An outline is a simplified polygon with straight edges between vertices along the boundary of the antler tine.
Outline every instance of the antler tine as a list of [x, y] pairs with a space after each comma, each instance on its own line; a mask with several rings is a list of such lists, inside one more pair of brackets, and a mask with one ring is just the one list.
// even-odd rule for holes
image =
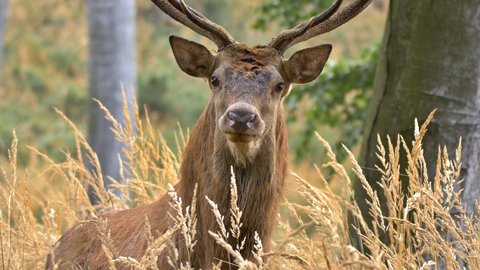
[[[293, 29], [302, 28], [303, 33], [292, 35], [286, 35], [290, 30], [285, 31], [285, 34], [281, 34], [267, 45], [276, 49], [282, 54], [289, 48], [294, 45], [314, 37], [331, 31], [337, 28], [352, 19], [360, 13], [370, 4], [372, 0], [356, 0], [344, 8], [337, 12], [342, 0], [336, 0], [336, 2], [325, 12], [299, 25]], [[323, 17], [323, 20], [318, 19], [315, 23], [309, 23], [317, 17]]]
[[197, 11], [189, 6], [185, 4], [183, 0], [170, 0], [166, 1], [162, 0], [152, 0], [152, 2], [164, 12], [172, 18], [177, 21], [188, 27], [199, 34], [208, 38], [216, 44], [219, 50], [229, 45], [237, 43], [233, 37], [221, 26], [214, 23]]
[[337, 11], [341, 4], [343, 0], [336, 0], [329, 8], [320, 14], [313, 17], [299, 24], [292, 29], [281, 31], [280, 35], [273, 39], [267, 46], [274, 48], [282, 54], [290, 47], [289, 45], [293, 40], [302, 35], [306, 32], [312, 27], [321, 23], [329, 18]]

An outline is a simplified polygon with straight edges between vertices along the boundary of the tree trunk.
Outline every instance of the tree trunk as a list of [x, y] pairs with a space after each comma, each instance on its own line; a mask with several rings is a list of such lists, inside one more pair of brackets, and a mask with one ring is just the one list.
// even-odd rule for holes
[[[469, 214], [474, 212], [474, 201], [480, 197], [480, 107], [480, 7], [478, 0], [443, 1], [391, 0], [382, 53], [376, 75], [373, 97], [361, 157], [366, 168], [373, 168], [377, 160], [375, 155], [377, 133], [385, 140], [386, 135], [395, 136], [400, 133], [410, 142], [413, 138], [413, 123], [416, 116], [421, 124], [431, 111], [437, 108], [438, 110], [424, 141], [424, 152], [431, 176], [435, 173], [438, 145], [446, 145], [452, 154], [462, 136], [463, 144], [462, 163], [463, 185], [463, 200]], [[364, 190], [358, 184], [354, 189], [360, 206], [366, 207]], [[367, 170], [366, 175], [373, 187], [378, 189], [379, 174]]]
[[[123, 110], [122, 86], [123, 84], [125, 91], [132, 115], [133, 89], [136, 85], [135, 23], [135, 0], [88, 0], [87, 4], [89, 27], [89, 74], [90, 100], [89, 143], [98, 156], [102, 170], [105, 186], [111, 189], [112, 180], [123, 182], [120, 172], [120, 159], [126, 161], [121, 149], [127, 146], [115, 139], [111, 130], [112, 124], [105, 119], [105, 114], [92, 99], [97, 99], [105, 105], [111, 113], [120, 123], [124, 123]], [[98, 203], [98, 199], [90, 189], [89, 194], [92, 203]], [[121, 196], [119, 189], [112, 189], [117, 196]], [[93, 170], [93, 166], [86, 161], [87, 167]]]
[[5, 32], [7, 21], [8, 1], [9, 0], [0, 0], [0, 80], [1, 78], [2, 70], [4, 58], [4, 53], [3, 53], [5, 37]]

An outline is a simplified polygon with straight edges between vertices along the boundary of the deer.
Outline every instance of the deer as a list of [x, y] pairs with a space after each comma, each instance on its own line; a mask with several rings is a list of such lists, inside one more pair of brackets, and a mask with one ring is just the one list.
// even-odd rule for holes
[[[355, 0], [341, 8], [343, 0], [337, 0], [324, 11], [290, 29], [285, 30], [266, 44], [251, 47], [238, 42], [221, 26], [213, 22], [181, 0], [151, 0], [154, 4], [173, 19], [215, 43], [219, 50], [212, 52], [201, 44], [171, 35], [169, 40], [176, 62], [181, 70], [191, 76], [207, 80], [211, 93], [209, 102], [190, 133], [190, 137], [184, 151], [179, 173], [179, 181], [173, 188], [186, 205], [192, 204], [194, 191], [199, 193], [196, 197], [197, 229], [196, 243], [190, 256], [186, 256], [185, 247], [178, 231], [171, 236], [177, 240], [178, 259], [196, 269], [209, 269], [221, 262], [220, 269], [237, 269], [238, 265], [232, 263], [228, 253], [209, 235], [209, 231], [216, 231], [218, 226], [206, 197], [217, 203], [219, 211], [226, 214], [225, 220], [229, 220], [231, 167], [235, 175], [238, 192], [238, 206], [242, 212], [241, 238], [245, 243], [240, 255], [253, 262], [254, 234], [258, 235], [265, 251], [269, 250], [287, 174], [287, 130], [282, 102], [295, 84], [304, 84], [315, 80], [323, 69], [332, 49], [330, 43], [300, 50], [294, 53], [287, 59], [282, 56], [292, 46], [335, 29], [357, 16], [370, 4], [371, 0]], [[147, 244], [144, 222], [148, 219], [153, 235], [158, 237], [168, 230], [171, 223], [167, 214], [173, 211], [170, 196], [166, 195], [150, 204], [100, 215], [106, 221], [115, 251], [114, 255], [139, 259], [145, 254]], [[98, 229], [90, 219], [75, 225], [61, 236], [46, 259], [46, 269], [69, 269], [73, 267], [85, 267], [89, 269], [107, 269], [109, 265], [100, 240]], [[167, 252], [162, 252], [157, 259], [158, 269], [171, 269], [167, 259]], [[118, 264], [116, 269], [128, 269], [123, 265]]]

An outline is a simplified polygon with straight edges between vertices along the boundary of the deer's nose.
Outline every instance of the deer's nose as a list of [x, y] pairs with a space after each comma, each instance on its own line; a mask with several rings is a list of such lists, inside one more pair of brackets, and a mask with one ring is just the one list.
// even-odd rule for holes
[[242, 111], [230, 111], [232, 112], [228, 112], [228, 119], [231, 120], [236, 123], [243, 124], [247, 123], [252, 122], [255, 120], [256, 116], [254, 113]]
[[248, 131], [248, 130], [252, 130], [256, 128], [256, 124], [258, 116], [254, 111], [246, 108], [237, 108], [226, 113], [226, 123], [228, 127], [233, 129], [236, 133], [244, 133]]
[[256, 107], [250, 104], [243, 102], [238, 102], [229, 106], [218, 120], [218, 128], [226, 135], [228, 140], [232, 142], [240, 142], [247, 143], [256, 138], [259, 138], [263, 133], [265, 129], [265, 121], [263, 120]]

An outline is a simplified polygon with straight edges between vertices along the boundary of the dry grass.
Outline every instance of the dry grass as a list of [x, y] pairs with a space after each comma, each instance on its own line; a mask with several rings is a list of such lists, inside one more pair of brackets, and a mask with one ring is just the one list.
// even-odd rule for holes
[[[240, 254], [244, 240], [239, 238], [243, 214], [236, 204], [237, 192], [234, 174], [231, 180], [231, 220], [225, 220], [213, 201], [208, 200], [217, 219], [218, 230], [209, 233], [231, 256], [240, 269], [436, 269], [442, 266], [452, 269], [462, 269], [466, 264], [471, 269], [480, 269], [479, 217], [467, 216], [461, 202], [458, 187], [461, 163], [461, 143], [456, 151], [456, 159], [450, 160], [446, 149], [439, 149], [436, 173], [434, 179], [429, 180], [422, 148], [422, 142], [433, 113], [421, 128], [417, 128], [414, 142], [408, 143], [400, 135], [394, 140], [388, 137], [385, 144], [379, 138], [377, 146], [379, 162], [376, 169], [381, 173], [381, 185], [385, 200], [381, 202], [373, 188], [369, 185], [353, 155], [349, 152], [355, 174], [368, 193], [369, 209], [359, 209], [352, 199], [351, 179], [343, 165], [338, 162], [328, 143], [317, 134], [318, 140], [325, 148], [330, 160], [317, 168], [320, 186], [314, 186], [294, 173], [299, 195], [305, 200], [304, 204], [289, 202], [287, 197], [282, 207], [284, 214], [279, 219], [275, 242], [271, 251], [264, 251], [260, 240], [256, 235], [255, 261], [246, 261]], [[8, 155], [9, 163], [1, 165], [3, 178], [0, 183], [1, 212], [0, 219], [0, 266], [4, 269], [43, 269], [46, 255], [65, 229], [91, 215], [101, 234], [103, 248], [113, 270], [118, 263], [129, 265], [133, 269], [156, 269], [156, 256], [167, 249], [171, 265], [177, 269], [192, 269], [188, 262], [177, 262], [178, 253], [171, 237], [175, 231], [180, 230], [184, 237], [187, 253], [191, 254], [196, 243], [196, 205], [184, 206], [171, 185], [176, 182], [183, 148], [188, 137], [180, 133], [177, 142], [177, 155], [167, 146], [165, 140], [153, 130], [148, 118], [142, 121], [135, 108], [136, 125], [121, 126], [107, 113], [107, 117], [114, 125], [118, 139], [128, 146], [126, 153], [131, 171], [126, 186], [118, 186], [130, 197], [123, 201], [103, 190], [103, 186], [96, 186], [102, 203], [100, 209], [92, 209], [85, 188], [101, 179], [98, 161], [81, 132], [60, 111], [59, 114], [71, 128], [77, 139], [77, 155], [65, 154], [65, 162], [58, 163], [34, 150], [47, 164], [46, 169], [34, 176], [17, 171], [17, 140], [15, 135]], [[95, 217], [94, 213], [103, 209], [122, 209], [127, 207], [152, 202], [166, 192], [171, 196], [177, 216], [169, 216], [176, 224], [162, 236], [154, 239], [147, 219], [145, 225], [149, 244], [145, 256], [139, 260], [125, 257], [114, 257], [115, 252], [105, 220]], [[356, 235], [371, 252], [367, 255], [351, 245], [348, 214], [355, 217]], [[333, 170], [342, 190], [334, 192], [323, 174], [327, 170]], [[82, 163], [84, 154], [98, 167], [94, 172], [87, 171]], [[47, 193], [31, 192], [39, 182], [46, 182], [51, 187]], [[372, 216], [374, 224], [370, 228], [362, 215], [366, 211]], [[405, 155], [408, 161], [407, 168], [401, 168], [399, 155]], [[410, 185], [407, 191], [402, 190], [402, 182], [408, 180]], [[236, 245], [232, 246], [225, 240], [230, 237], [236, 239]], [[381, 242], [382, 237], [389, 241]]]

